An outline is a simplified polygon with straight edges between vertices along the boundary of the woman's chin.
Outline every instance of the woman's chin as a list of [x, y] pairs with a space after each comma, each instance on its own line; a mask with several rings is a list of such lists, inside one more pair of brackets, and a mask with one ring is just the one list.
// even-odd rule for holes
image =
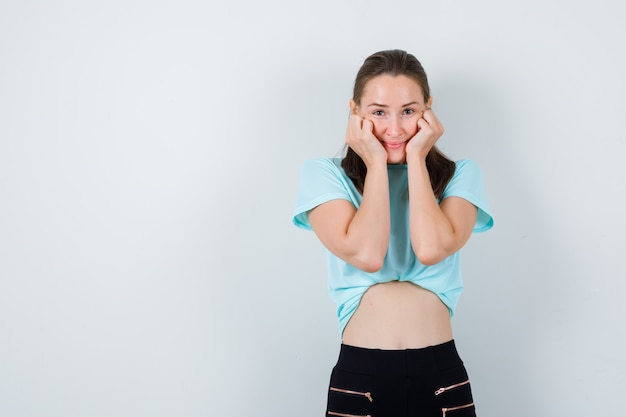
[[396, 150], [393, 151], [387, 150], [387, 163], [390, 164], [404, 164], [406, 161], [406, 154], [404, 148]]

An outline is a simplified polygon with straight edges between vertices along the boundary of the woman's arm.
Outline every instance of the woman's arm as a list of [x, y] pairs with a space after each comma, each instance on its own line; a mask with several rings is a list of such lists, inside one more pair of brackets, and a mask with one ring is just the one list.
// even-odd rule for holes
[[467, 200], [457, 197], [451, 197], [444, 199], [439, 205], [434, 194], [426, 166], [426, 156], [432, 147], [443, 133], [443, 127], [432, 111], [427, 110], [418, 122], [418, 132], [407, 146], [407, 157], [409, 188], [410, 222], [410, 231], [412, 246], [417, 257], [422, 264], [431, 265], [438, 263], [463, 247], [471, 235], [477, 216], [477, 208]]
[[369, 169], [365, 180], [362, 203], [358, 211], [348, 200], [333, 200], [323, 204], [310, 211], [308, 216], [311, 226], [324, 246], [334, 254], [355, 267], [368, 272], [378, 271], [382, 266], [388, 248], [390, 231], [389, 194], [386, 165], [384, 169], [374, 170]]
[[361, 204], [358, 210], [347, 200], [332, 200], [314, 208], [308, 214], [309, 221], [314, 231], [324, 246], [335, 255], [357, 268], [369, 272], [375, 272], [382, 267], [389, 243], [390, 229], [390, 209], [386, 151], [374, 136], [372, 132], [373, 127], [372, 123], [353, 114], [349, 121], [346, 143], [362, 158], [367, 168]]

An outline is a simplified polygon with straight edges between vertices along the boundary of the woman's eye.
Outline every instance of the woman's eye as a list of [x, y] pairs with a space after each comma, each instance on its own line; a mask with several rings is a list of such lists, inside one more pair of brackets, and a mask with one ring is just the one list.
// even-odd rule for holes
[[381, 110], [377, 110], [372, 113], [376, 116], [383, 116], [384, 112]]
[[405, 109], [404, 112], [405, 115], [410, 115], [415, 113], [416, 112], [412, 109]]

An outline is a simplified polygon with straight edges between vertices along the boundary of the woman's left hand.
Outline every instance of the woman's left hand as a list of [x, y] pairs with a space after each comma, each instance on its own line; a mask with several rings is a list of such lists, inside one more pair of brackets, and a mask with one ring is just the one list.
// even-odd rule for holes
[[438, 140], [444, 133], [444, 127], [431, 109], [426, 109], [417, 122], [417, 132], [409, 141], [406, 146], [407, 157], [410, 155], [416, 155], [424, 159], [428, 153]]

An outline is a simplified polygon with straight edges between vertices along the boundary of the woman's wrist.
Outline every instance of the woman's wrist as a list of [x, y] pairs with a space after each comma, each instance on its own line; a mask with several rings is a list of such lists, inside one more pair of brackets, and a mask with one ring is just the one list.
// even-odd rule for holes
[[367, 172], [369, 173], [375, 171], [387, 172], [387, 162], [386, 158], [384, 159], [381, 158], [376, 160], [366, 163]]
[[425, 165], [427, 153], [423, 154], [416, 152], [418, 151], [415, 151], [411, 152], [407, 152], [406, 159], [407, 166], [408, 165], [416, 165], [423, 164]]

